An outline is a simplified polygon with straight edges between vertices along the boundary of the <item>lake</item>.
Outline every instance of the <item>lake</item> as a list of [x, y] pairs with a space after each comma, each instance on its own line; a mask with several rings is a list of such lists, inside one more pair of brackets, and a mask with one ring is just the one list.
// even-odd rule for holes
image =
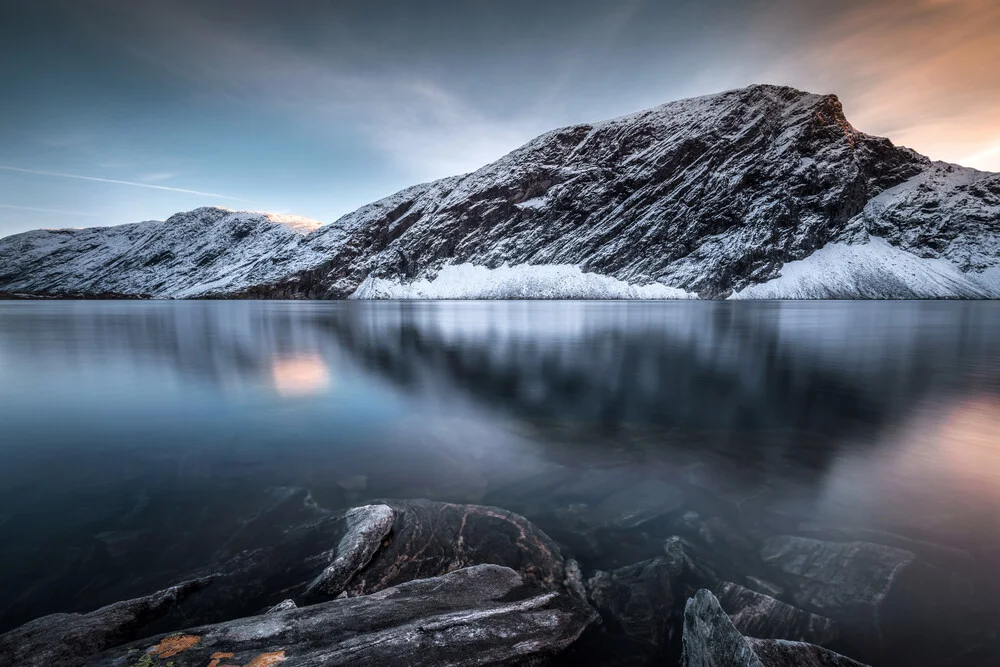
[[[177, 575], [200, 566], [280, 489], [305, 488], [322, 507], [347, 507], [378, 498], [416, 498], [497, 505], [525, 515], [558, 541], [588, 572], [619, 567], [661, 554], [664, 539], [679, 534], [719, 559], [770, 581], [780, 576], [753, 559], [776, 535], [883, 545], [915, 554], [879, 613], [882, 664], [935, 665], [1000, 664], [996, 635], [1000, 621], [1000, 370], [1000, 302], [188, 302], [0, 302], [0, 631], [55, 611], [86, 610], [170, 584]], [[795, 594], [783, 583], [775, 592], [786, 601]]]

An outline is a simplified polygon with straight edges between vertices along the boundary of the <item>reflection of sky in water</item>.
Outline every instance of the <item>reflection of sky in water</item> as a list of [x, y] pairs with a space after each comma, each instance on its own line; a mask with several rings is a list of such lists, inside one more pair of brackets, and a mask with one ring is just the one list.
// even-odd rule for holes
[[[343, 303], [229, 302], [137, 303], [0, 303], [0, 533], [8, 547], [0, 550], [0, 586], [35, 602], [6, 612], [11, 599], [0, 599], [3, 623], [46, 611], [88, 605], [63, 591], [32, 588], [70, 553], [85, 553], [97, 534], [126, 554], [133, 536], [150, 530], [177, 543], [176, 560], [204, 558], [217, 526], [245, 519], [268, 487], [305, 486], [325, 505], [346, 505], [380, 497], [420, 497], [467, 502], [499, 502], [520, 488], [536, 489], [520, 511], [546, 513], [558, 504], [547, 477], [568, 470], [627, 470], [630, 479], [658, 478], [680, 485], [696, 512], [704, 490], [746, 512], [760, 506], [785, 529], [807, 521], [880, 530], [992, 554], [1000, 551], [1000, 306], [990, 303]], [[193, 511], [206, 522], [203, 534], [179, 521], [178, 515]]]
[[972, 395], [955, 400], [921, 405], [910, 418], [880, 438], [876, 448], [840, 457], [827, 475], [822, 500], [823, 508], [840, 520], [879, 525], [923, 537], [957, 543], [964, 547], [985, 549], [1000, 547], [1000, 399], [994, 395]]

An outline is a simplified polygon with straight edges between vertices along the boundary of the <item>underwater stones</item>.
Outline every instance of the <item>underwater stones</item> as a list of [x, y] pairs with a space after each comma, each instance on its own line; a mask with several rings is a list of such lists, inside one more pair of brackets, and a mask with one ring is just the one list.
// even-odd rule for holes
[[163, 615], [210, 583], [206, 580], [196, 580], [183, 583], [144, 597], [114, 603], [85, 614], [58, 613], [38, 618], [0, 636], [0, 664], [22, 667], [71, 667], [79, 664], [83, 658], [136, 637], [147, 624]]
[[789, 586], [788, 593], [798, 606], [813, 610], [836, 619], [869, 622], [877, 625], [879, 608], [900, 572], [916, 558], [911, 552], [896, 548], [864, 542], [832, 542], [793, 536], [777, 536], [765, 540], [761, 552], [762, 560], [785, 573]]
[[666, 645], [674, 604], [673, 584], [678, 572], [676, 564], [665, 555], [654, 559], [609, 571], [597, 571], [588, 581], [589, 598], [602, 616], [627, 636], [644, 640], [656, 645]]
[[[529, 584], [513, 569], [495, 565], [482, 565], [461, 569], [441, 576], [407, 582], [370, 595], [335, 600], [300, 608], [185, 630], [183, 634], [199, 640], [171, 657], [174, 667], [203, 667], [223, 655], [225, 664], [277, 664], [287, 659], [288, 664], [319, 665], [405, 666], [421, 664], [476, 665], [526, 664], [559, 653], [571, 643], [598, 617], [588, 605], [572, 596], [548, 591]], [[154, 650], [165, 637], [154, 637], [112, 649], [83, 663], [87, 667], [123, 667]], [[264, 656], [274, 656], [274, 662], [252, 662]]]
[[799, 609], [768, 596], [751, 590], [731, 582], [723, 582], [717, 588], [715, 592], [722, 608], [729, 615], [735, 626], [742, 634], [752, 637], [764, 639], [778, 639], [808, 642], [819, 645], [829, 645], [838, 638], [838, 628], [834, 621]]
[[765, 667], [866, 667], [864, 664], [830, 650], [807, 643], [782, 640], [747, 638], [747, 642], [758, 658]]
[[684, 495], [680, 489], [664, 481], [652, 479], [648, 479], [627, 486], [607, 496], [594, 506], [588, 514], [588, 519], [597, 526], [624, 529], [630, 529], [677, 510], [682, 506]]

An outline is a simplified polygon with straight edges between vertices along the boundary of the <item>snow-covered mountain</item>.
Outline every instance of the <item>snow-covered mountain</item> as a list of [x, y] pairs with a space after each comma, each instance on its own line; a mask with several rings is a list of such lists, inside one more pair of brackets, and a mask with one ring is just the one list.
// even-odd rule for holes
[[1000, 297], [1000, 175], [939, 163], [852, 128], [838, 99], [775, 86], [756, 86], [673, 103], [621, 118], [551, 131], [476, 172], [409, 188], [326, 225], [206, 207], [159, 222], [87, 230], [37, 231], [0, 239], [0, 291], [32, 294], [105, 293], [181, 297], [344, 298], [528, 298], [666, 298], [689, 295], [704, 298], [841, 298]]

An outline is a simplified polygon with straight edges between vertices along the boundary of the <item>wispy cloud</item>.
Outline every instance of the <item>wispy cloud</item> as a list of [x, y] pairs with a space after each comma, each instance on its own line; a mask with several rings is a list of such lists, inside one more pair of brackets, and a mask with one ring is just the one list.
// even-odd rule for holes
[[29, 169], [5, 165], [0, 165], [0, 170], [46, 176], [81, 180], [104, 183], [122, 185], [190, 194], [228, 200], [241, 201], [247, 201], [242, 198], [226, 195], [181, 188], [114, 179], [103, 178], [58, 172]]
[[98, 214], [75, 211], [64, 210], [25, 206], [6, 204], [0, 204], [0, 209], [7, 209], [27, 211], [62, 215], [88, 217], [98, 218], [103, 216]]

